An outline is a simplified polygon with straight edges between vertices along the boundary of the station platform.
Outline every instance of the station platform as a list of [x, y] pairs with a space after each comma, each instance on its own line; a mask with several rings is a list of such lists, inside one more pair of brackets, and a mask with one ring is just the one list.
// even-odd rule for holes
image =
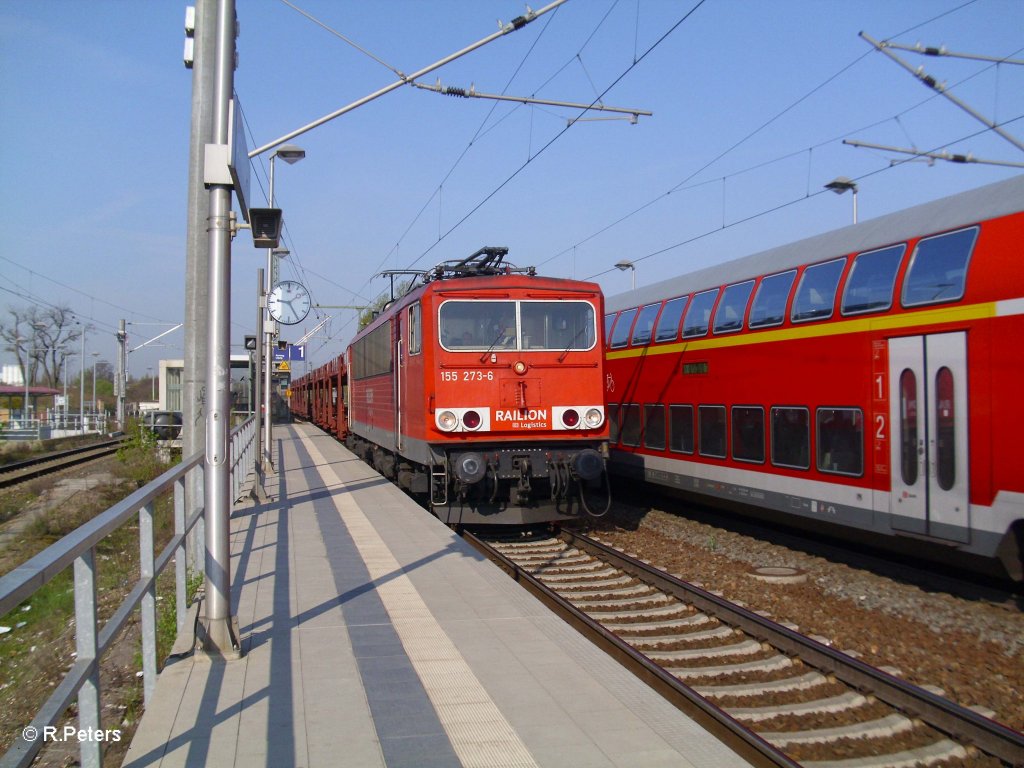
[[234, 600], [245, 656], [235, 661], [213, 661], [196, 654], [166, 665], [125, 760], [124, 766], [268, 766], [386, 766], [390, 768], [553, 766], [559, 768], [606, 766], [724, 768], [748, 764], [553, 615], [543, 605], [331, 437], [304, 423], [275, 428], [276, 472], [267, 479], [268, 503], [244, 503], [233, 509], [231, 542]]

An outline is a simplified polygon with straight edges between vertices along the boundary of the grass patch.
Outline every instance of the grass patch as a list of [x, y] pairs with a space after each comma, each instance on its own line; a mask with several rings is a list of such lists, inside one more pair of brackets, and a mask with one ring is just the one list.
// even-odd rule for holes
[[[69, 567], [0, 621], [10, 631], [0, 635], [0, 753], [4, 752], [49, 696], [75, 660], [73, 567]], [[17, 562], [23, 562], [121, 500], [129, 492], [151, 480], [168, 467], [157, 458], [155, 445], [140, 434], [118, 458], [115, 482], [75, 494], [28, 524], [17, 544]], [[139, 615], [137, 611], [101, 662], [101, 679], [103, 727], [123, 729], [120, 756], [126, 749], [142, 710], [142, 680], [135, 675], [141, 668]], [[98, 626], [104, 625], [139, 578], [138, 520], [135, 516], [99, 543], [95, 549]], [[173, 566], [169, 566], [157, 580], [158, 658], [162, 661], [173, 643], [177, 631]], [[154, 503], [154, 540], [157, 555], [173, 535], [173, 494], [170, 489]], [[29, 498], [25, 496], [0, 508], [20, 512]], [[66, 764], [64, 752], [43, 758], [45, 763]], [[65, 718], [74, 723], [76, 708], [70, 707]], [[111, 752], [107, 759], [115, 763], [121, 760]]]

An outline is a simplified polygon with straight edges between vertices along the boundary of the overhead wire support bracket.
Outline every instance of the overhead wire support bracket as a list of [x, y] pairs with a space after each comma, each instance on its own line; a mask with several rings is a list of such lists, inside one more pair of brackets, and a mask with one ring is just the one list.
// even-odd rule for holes
[[[988, 160], [974, 157], [971, 153], [964, 154], [945, 152], [932, 152], [922, 151], [912, 148], [903, 148], [860, 141], [856, 140], [844, 139], [843, 144], [858, 147], [908, 154], [931, 160], [937, 159], [955, 163], [972, 163], [1020, 168], [1024, 168], [1024, 163], [994, 160]], [[895, 160], [890, 163], [895, 164]]]
[[912, 46], [883, 41], [882, 45], [887, 48], [892, 48], [929, 56], [957, 58], [1001, 64], [1024, 65], [1024, 60], [1004, 58], [983, 55], [949, 51], [943, 46], [936, 47], [932, 46], [923, 46], [920, 42]]
[[539, 17], [564, 4], [568, 0], [555, 0], [537, 11], [528, 9], [526, 13], [507, 24], [500, 25], [499, 30], [470, 45], [396, 81], [354, 102], [249, 152], [249, 159], [256, 157], [315, 128], [374, 100], [402, 86], [410, 84], [417, 79], [502, 37], [522, 28]]
[[919, 80], [925, 85], [944, 97], [1022, 151], [1024, 151], [1024, 144], [1019, 140], [1004, 130], [997, 124], [975, 110], [967, 104], [947, 91], [945, 85], [926, 73], [923, 67], [915, 68], [903, 60], [889, 49], [889, 44], [877, 41], [862, 31], [859, 35], [876, 49], [894, 61]]
[[434, 85], [427, 85], [416, 82], [409, 83], [418, 88], [445, 95], [462, 98], [474, 98], [558, 107], [575, 109], [611, 112], [629, 115], [631, 124], [636, 124], [640, 116], [653, 116], [651, 111], [630, 108], [612, 107], [599, 104], [589, 104], [543, 99], [532, 97], [513, 96], [478, 92], [473, 84], [467, 89], [451, 86], [443, 87], [439, 78]]

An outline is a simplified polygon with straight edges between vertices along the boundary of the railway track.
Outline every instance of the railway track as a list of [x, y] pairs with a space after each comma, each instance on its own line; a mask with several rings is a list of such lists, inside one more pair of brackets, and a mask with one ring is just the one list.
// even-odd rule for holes
[[953, 761], [961, 765], [1024, 765], [1024, 736], [973, 711], [862, 662], [593, 539], [564, 531], [559, 537], [480, 539], [465, 533], [468, 540], [586, 634], [757, 765], [876, 768]]
[[0, 468], [0, 488], [9, 487], [38, 477], [97, 459], [115, 453], [122, 441], [118, 439], [49, 454], [5, 465]]

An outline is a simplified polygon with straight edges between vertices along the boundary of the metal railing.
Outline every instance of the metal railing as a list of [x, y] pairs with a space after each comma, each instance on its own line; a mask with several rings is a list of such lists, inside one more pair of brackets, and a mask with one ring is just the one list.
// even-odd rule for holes
[[[156, 579], [173, 560], [175, 565], [176, 623], [179, 634], [186, 621], [187, 540], [189, 532], [205, 517], [202, 497], [189, 501], [192, 509], [186, 510], [186, 479], [191, 472], [203, 473], [205, 454], [200, 453], [185, 460], [52, 545], [0, 579], [0, 616], [6, 615], [69, 566], [74, 565], [75, 634], [77, 655], [74, 663], [31, 722], [0, 760], [0, 768], [27, 767], [44, 745], [45, 729], [55, 727], [77, 693], [78, 705], [78, 732], [102, 733], [100, 717], [100, 659], [111, 646], [137, 607], [141, 606], [141, 618], [144, 704], [149, 704], [156, 683], [158, 664], [157, 654]], [[97, 544], [132, 519], [138, 514], [140, 549], [140, 578], [104, 626], [98, 627], [95, 555]], [[238, 500], [244, 480], [254, 465], [255, 418], [251, 418], [231, 432], [230, 449], [232, 500]], [[155, 551], [153, 518], [156, 499], [172, 485], [174, 494], [174, 536], [158, 555]], [[89, 767], [102, 765], [102, 740], [95, 738], [80, 740], [80, 764]], [[35, 733], [36, 739], [25, 738]]]

